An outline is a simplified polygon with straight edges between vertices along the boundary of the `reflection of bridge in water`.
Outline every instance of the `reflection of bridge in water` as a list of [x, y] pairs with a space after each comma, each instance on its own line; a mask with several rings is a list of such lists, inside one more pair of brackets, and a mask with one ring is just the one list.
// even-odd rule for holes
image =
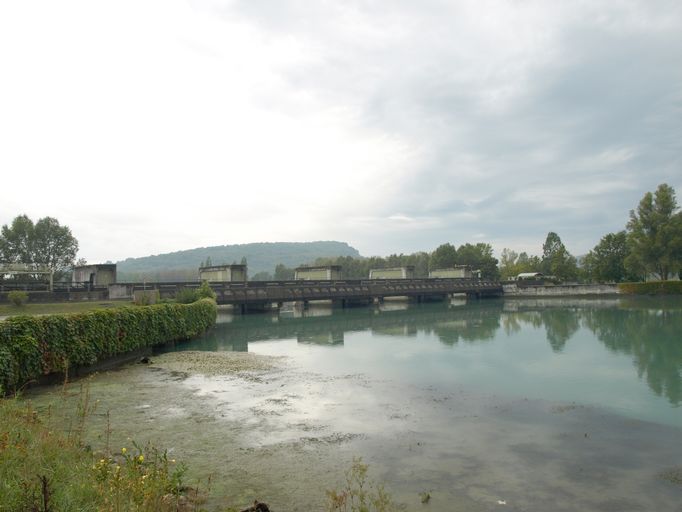
[[422, 306], [413, 305], [400, 308], [392, 306], [378, 308], [356, 308], [340, 310], [329, 307], [314, 307], [309, 310], [282, 311], [277, 315], [219, 315], [217, 326], [199, 339], [186, 344], [188, 348], [206, 350], [224, 350], [247, 351], [249, 342], [288, 339], [296, 339], [298, 343], [337, 346], [343, 345], [345, 333], [369, 330], [377, 335], [414, 337], [421, 331], [434, 332], [445, 344], [452, 344], [460, 337], [464, 339], [484, 339], [490, 336], [490, 329], [494, 333], [500, 326], [499, 319], [502, 312], [502, 301], [493, 300], [470, 303], [465, 306], [454, 306], [449, 303], [435, 303]]
[[509, 336], [528, 326], [545, 329], [547, 342], [555, 353], [561, 353], [581, 328], [590, 330], [609, 351], [631, 355], [637, 372], [655, 393], [667, 397], [672, 404], [682, 404], [682, 346], [679, 342], [679, 333], [682, 328], [682, 310], [678, 301], [673, 308], [666, 301], [620, 300], [618, 308], [613, 307], [612, 301], [594, 301], [586, 304], [584, 300], [555, 299], [549, 307], [538, 306], [535, 301], [515, 300], [513, 305], [501, 300], [476, 301], [454, 306], [448, 302], [423, 305], [387, 305], [375, 308], [334, 309], [330, 307], [314, 307], [309, 310], [281, 311], [277, 314], [243, 315], [221, 314], [217, 326], [197, 340], [176, 345], [173, 349], [248, 351], [248, 343], [275, 340], [294, 340], [298, 343], [325, 346], [333, 350], [343, 347], [346, 333], [368, 331], [380, 336], [416, 337], [423, 333], [435, 336], [443, 345], [454, 346], [461, 343], [489, 342], [499, 336], [501, 330]]
[[[400, 296], [407, 297], [417, 302], [444, 300], [456, 294], [465, 294], [471, 297], [482, 297], [501, 296], [503, 292], [501, 283], [496, 281], [473, 279], [434, 279], [430, 279], [362, 280], [289, 281], [217, 282], [209, 283], [217, 295], [218, 304], [227, 304], [239, 307], [244, 311], [251, 309], [261, 309], [272, 306], [280, 307], [287, 302], [297, 302], [305, 306], [312, 301], [330, 301], [341, 307], [357, 304], [365, 304], [382, 301], [386, 298]], [[191, 283], [145, 283], [145, 289], [158, 289], [162, 297], [171, 297], [181, 288], [191, 288], [199, 286], [195, 281]], [[135, 285], [135, 290], [143, 286]]]

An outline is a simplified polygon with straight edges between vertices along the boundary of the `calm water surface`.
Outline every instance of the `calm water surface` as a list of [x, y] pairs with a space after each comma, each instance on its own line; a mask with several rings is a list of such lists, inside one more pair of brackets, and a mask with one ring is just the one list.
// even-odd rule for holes
[[418, 385], [429, 385], [445, 391], [461, 387], [505, 396], [572, 402], [599, 406], [631, 417], [682, 427], [682, 301], [676, 299], [602, 300], [552, 300], [541, 301], [481, 301], [472, 303], [417, 305], [389, 303], [380, 310], [364, 308], [342, 310], [319, 308], [304, 311], [290, 310], [277, 315], [220, 316], [217, 327], [206, 336], [177, 348], [181, 350], [247, 351], [259, 354], [290, 356], [305, 367], [331, 375], [356, 372]]
[[217, 495], [239, 506], [258, 496], [281, 510], [320, 510], [326, 489], [336, 485], [353, 457], [361, 454], [390, 492], [410, 510], [422, 510], [419, 492], [430, 492], [432, 510], [567, 510], [682, 510], [682, 453], [682, 300], [555, 300], [546, 301], [496, 300], [415, 306], [394, 302], [380, 308], [291, 310], [273, 314], [238, 316], [222, 311], [217, 327], [199, 339], [173, 347], [178, 351], [243, 351], [284, 357], [284, 368], [249, 377], [175, 373], [136, 365], [92, 378], [92, 393], [112, 414], [115, 430], [124, 436], [151, 440], [180, 454], [200, 477], [212, 474]]

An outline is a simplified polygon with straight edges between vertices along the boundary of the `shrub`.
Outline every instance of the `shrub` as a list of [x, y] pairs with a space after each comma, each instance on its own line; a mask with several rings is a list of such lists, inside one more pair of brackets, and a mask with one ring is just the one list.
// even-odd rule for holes
[[175, 293], [175, 298], [176, 302], [183, 304], [190, 304], [197, 301], [199, 298], [198, 294], [198, 290], [190, 288], [181, 288]]
[[204, 280], [201, 285], [197, 291], [198, 298], [206, 298], [210, 299], [215, 300], [217, 296], [210, 286], [208, 281]]
[[15, 390], [27, 382], [48, 374], [62, 372], [68, 367], [90, 365], [102, 359], [141, 348], [174, 341], [188, 339], [201, 333], [214, 325], [216, 317], [216, 302], [204, 299], [192, 304], [161, 304], [143, 307], [128, 307], [116, 309], [102, 309], [79, 314], [50, 315], [38, 317], [23, 316], [13, 317], [0, 322], [0, 386], [6, 393]]
[[643, 295], [677, 295], [682, 294], [682, 281], [649, 281], [651, 282], [629, 283], [620, 283], [618, 286], [622, 294]]
[[134, 293], [134, 304], [139, 305], [146, 306], [155, 304], [159, 302], [160, 294], [159, 290], [135, 290]]
[[398, 510], [398, 506], [393, 502], [382, 486], [368, 479], [368, 465], [363, 463], [361, 458], [354, 458], [351, 469], [347, 471], [345, 484], [341, 490], [327, 490], [327, 512], [393, 512]]
[[7, 296], [10, 302], [17, 307], [21, 307], [27, 303], [29, 298], [28, 292], [19, 290], [9, 291]]

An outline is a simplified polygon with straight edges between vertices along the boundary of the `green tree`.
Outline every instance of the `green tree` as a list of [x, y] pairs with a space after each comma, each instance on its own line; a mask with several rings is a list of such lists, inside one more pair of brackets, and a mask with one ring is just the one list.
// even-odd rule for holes
[[498, 260], [493, 255], [493, 250], [491, 245], [486, 243], [478, 243], [474, 245], [467, 243], [460, 246], [457, 250], [456, 260], [458, 264], [470, 266], [474, 270], [480, 270], [482, 278], [491, 279], [498, 279], [500, 274], [497, 264]]
[[57, 219], [49, 217], [39, 219], [35, 225], [27, 215], [20, 215], [15, 218], [10, 226], [3, 225], [0, 235], [0, 255], [4, 261], [29, 264], [34, 263], [45, 264], [57, 273], [65, 270], [74, 263], [78, 249], [78, 242], [68, 227], [60, 225]]
[[34, 263], [33, 256], [34, 223], [27, 215], [21, 215], [14, 218], [11, 225], [3, 225], [0, 234], [0, 255], [3, 261], [14, 263]]
[[589, 278], [592, 280], [600, 282], [620, 282], [631, 279], [625, 265], [625, 261], [629, 253], [627, 242], [627, 236], [624, 230], [617, 233], [610, 233], [601, 238], [600, 242], [586, 255], [583, 261], [583, 266]]
[[502, 279], [507, 280], [515, 278], [518, 274], [526, 272], [540, 272], [542, 267], [540, 258], [534, 255], [530, 256], [525, 252], [517, 253], [510, 249], [505, 248], [502, 252], [500, 260], [499, 268]]
[[633, 271], [642, 271], [646, 274], [655, 274], [662, 280], [666, 280], [673, 274], [679, 272], [682, 267], [682, 213], [679, 212], [674, 189], [666, 184], [660, 184], [654, 194], [647, 192], [640, 202], [636, 210], [630, 211], [630, 219], [627, 226], [630, 254], [626, 260], [627, 267]]
[[61, 271], [73, 265], [78, 251], [78, 242], [72, 234], [71, 230], [66, 226], [61, 226], [56, 218], [46, 217], [39, 220], [34, 226], [33, 257], [35, 262], [45, 263], [51, 268], [57, 271]]
[[451, 243], [445, 243], [436, 248], [436, 250], [431, 254], [430, 259], [429, 267], [431, 270], [436, 269], [449, 268], [455, 266], [457, 263], [457, 250]]
[[577, 262], [576, 258], [569, 253], [558, 234], [554, 232], [549, 232], [543, 245], [542, 271], [546, 274], [555, 276], [562, 280], [576, 280], [578, 273]]
[[293, 280], [295, 276], [295, 270], [291, 268], [287, 267], [283, 264], [278, 264], [275, 268], [274, 276], [275, 280]]

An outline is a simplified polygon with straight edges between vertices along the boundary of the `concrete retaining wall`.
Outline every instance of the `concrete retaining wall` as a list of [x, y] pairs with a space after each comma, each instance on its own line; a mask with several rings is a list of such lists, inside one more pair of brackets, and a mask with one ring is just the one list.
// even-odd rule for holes
[[505, 284], [503, 287], [504, 296], [521, 297], [564, 297], [587, 296], [619, 295], [620, 293], [618, 286], [614, 284], [576, 284], [518, 287], [517, 284]]

